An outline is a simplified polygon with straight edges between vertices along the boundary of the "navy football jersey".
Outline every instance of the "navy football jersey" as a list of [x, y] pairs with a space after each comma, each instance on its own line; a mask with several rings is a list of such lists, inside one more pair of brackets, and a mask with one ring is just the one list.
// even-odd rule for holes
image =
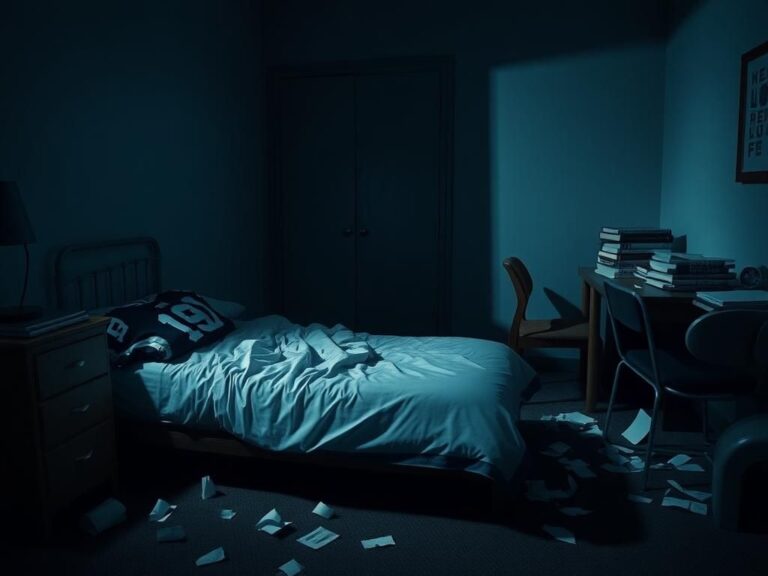
[[111, 320], [107, 330], [109, 348], [114, 363], [121, 365], [136, 361], [167, 361], [184, 355], [195, 349], [212, 343], [220, 339], [234, 328], [232, 321], [216, 312], [204, 298], [194, 292], [177, 290], [161, 292], [154, 297], [115, 308], [106, 314]]

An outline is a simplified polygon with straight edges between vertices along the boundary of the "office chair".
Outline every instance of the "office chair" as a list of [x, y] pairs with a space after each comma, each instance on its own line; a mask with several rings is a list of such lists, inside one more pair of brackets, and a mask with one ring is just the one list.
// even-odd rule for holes
[[585, 372], [588, 335], [588, 323], [584, 318], [570, 319], [561, 318], [553, 319], [532, 320], [526, 318], [527, 305], [533, 290], [533, 284], [532, 279], [524, 263], [518, 257], [508, 257], [502, 263], [513, 284], [517, 298], [517, 304], [508, 335], [508, 345], [518, 353], [531, 348], [578, 348], [580, 352], [580, 366], [579, 373], [582, 378]]
[[609, 315], [620, 360], [616, 368], [604, 429], [605, 439], [609, 440], [610, 421], [621, 374], [628, 368], [654, 389], [654, 399], [647, 442], [643, 482], [644, 490], [647, 485], [654, 445], [656, 424], [659, 408], [666, 394], [702, 402], [703, 410], [703, 429], [706, 442], [708, 429], [707, 402], [714, 400], [735, 400], [739, 395], [755, 391], [755, 378], [745, 370], [747, 364], [736, 340], [732, 338], [729, 331], [738, 325], [739, 319], [734, 316], [704, 316], [693, 322], [686, 332], [686, 345], [688, 349], [683, 351], [663, 350], [656, 347], [646, 308], [640, 295], [630, 289], [605, 282], [605, 294]]

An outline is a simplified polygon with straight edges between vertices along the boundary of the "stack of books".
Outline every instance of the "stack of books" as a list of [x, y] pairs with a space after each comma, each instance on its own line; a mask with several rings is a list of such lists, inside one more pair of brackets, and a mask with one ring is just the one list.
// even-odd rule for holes
[[762, 290], [731, 290], [729, 291], [700, 291], [696, 292], [695, 303], [708, 310], [749, 308], [768, 309], [768, 291]]
[[655, 251], [671, 251], [673, 236], [670, 229], [650, 228], [625, 228], [603, 227], [600, 235], [601, 247], [598, 252], [595, 272], [609, 278], [633, 278], [638, 266], [646, 266], [653, 255]]
[[14, 323], [0, 323], [0, 337], [23, 338], [32, 338], [71, 325], [86, 321], [89, 317], [88, 313], [83, 310], [71, 312], [64, 312], [60, 311], [48, 313], [42, 317], [26, 321]]
[[737, 282], [734, 270], [735, 262], [731, 259], [712, 257], [694, 254], [671, 252], [658, 252], [653, 254], [647, 266], [638, 266], [634, 276], [643, 280], [646, 284], [660, 289], [674, 291], [727, 290], [734, 286]]

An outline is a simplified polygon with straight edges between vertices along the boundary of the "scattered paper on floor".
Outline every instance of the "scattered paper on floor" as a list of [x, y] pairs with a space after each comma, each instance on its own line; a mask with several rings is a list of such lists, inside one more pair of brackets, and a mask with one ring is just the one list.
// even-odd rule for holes
[[335, 511], [331, 507], [320, 501], [315, 507], [312, 512], [317, 515], [322, 517], [326, 519], [332, 519], [335, 515]]
[[694, 513], [702, 515], [707, 515], [707, 505], [700, 502], [692, 501], [669, 496], [665, 496], [662, 501], [661, 505], [665, 507], [676, 507], [693, 512]]
[[555, 539], [559, 541], [571, 544], [576, 544], [576, 539], [572, 532], [563, 527], [546, 525], [543, 525], [542, 527], [544, 531], [551, 535]]
[[596, 474], [591, 470], [588, 464], [584, 460], [576, 459], [561, 458], [557, 461], [562, 464], [565, 468], [572, 472], [581, 479], [595, 478]]
[[622, 466], [629, 462], [629, 458], [625, 456], [615, 447], [611, 445], [607, 445], [606, 447], [600, 448], [598, 452], [603, 455], [607, 457], [613, 464], [617, 465]]
[[649, 434], [651, 418], [644, 410], [640, 409], [631, 425], [622, 433], [622, 436], [633, 445], [637, 445], [641, 441]]
[[391, 546], [395, 546], [395, 541], [391, 535], [384, 536], [360, 541], [363, 548], [367, 550], [368, 549]]
[[667, 483], [681, 493], [699, 501], [705, 501], [711, 498], [712, 494], [708, 492], [686, 489], [676, 481], [670, 479]]
[[201, 480], [201, 498], [204, 500], [211, 498], [216, 495], [217, 489], [215, 485], [210, 476], [204, 476]]
[[692, 472], [704, 472], [704, 468], [696, 463], [688, 463], [677, 467], [677, 471]]
[[177, 542], [186, 540], [186, 535], [183, 527], [176, 525], [171, 526], [158, 527], [156, 537], [158, 543]]
[[204, 566], [216, 563], [223, 561], [226, 557], [223, 547], [218, 547], [198, 558], [194, 563], [198, 566]]
[[675, 467], [676, 468], [687, 463], [691, 461], [691, 457], [685, 454], [679, 454], [667, 460], [667, 463]]
[[161, 523], [166, 521], [177, 507], [176, 505], [172, 505], [163, 499], [158, 499], [155, 505], [149, 515], [149, 520], [152, 521]]
[[225, 520], [231, 520], [235, 517], [236, 513], [236, 512], [230, 509], [222, 509], [220, 512], [220, 517]]
[[627, 499], [632, 502], [637, 503], [649, 504], [653, 501], [652, 498], [636, 494], [628, 494]]
[[321, 526], [302, 537], [297, 539], [298, 542], [315, 550], [320, 549], [338, 538], [339, 535]]
[[257, 522], [256, 527], [259, 530], [274, 536], [292, 524], [291, 522], [284, 522], [279, 512], [275, 509], [273, 509], [266, 514]]
[[294, 559], [292, 559], [287, 562], [279, 567], [278, 570], [287, 576], [294, 576], [300, 573], [304, 570], [304, 566], [302, 565]]
[[644, 460], [638, 456], [631, 456], [629, 460], [629, 465], [632, 470], [639, 471], [643, 470], [645, 466]]
[[550, 444], [545, 451], [544, 449], [541, 453], [548, 456], [556, 458], [560, 457], [571, 449], [569, 445], [563, 442], [558, 441]]

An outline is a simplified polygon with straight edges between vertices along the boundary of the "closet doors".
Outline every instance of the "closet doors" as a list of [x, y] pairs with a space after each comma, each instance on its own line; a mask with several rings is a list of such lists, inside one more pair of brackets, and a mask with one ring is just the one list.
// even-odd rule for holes
[[278, 70], [272, 74], [270, 115], [275, 122], [271, 131], [272, 197], [274, 305], [275, 309], [298, 323], [341, 323], [352, 328], [382, 334], [438, 334], [447, 332], [448, 278], [448, 230], [450, 173], [451, 67], [448, 60], [419, 60], [307, 69]]

